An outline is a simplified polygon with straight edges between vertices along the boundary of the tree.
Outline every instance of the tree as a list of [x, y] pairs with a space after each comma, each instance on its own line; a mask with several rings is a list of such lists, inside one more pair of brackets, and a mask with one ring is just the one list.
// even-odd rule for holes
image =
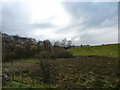
[[43, 41], [39, 41], [37, 42], [38, 52], [39, 52], [44, 48], [44, 44]]
[[81, 46], [82, 47], [83, 47], [82, 43]]
[[44, 40], [43, 42], [44, 48], [45, 50], [50, 51], [52, 46], [50, 41], [48, 40]]
[[67, 40], [68, 39], [64, 38], [61, 43], [62, 48], [63, 47], [66, 47]]
[[54, 47], [56, 47], [60, 46], [60, 42], [58, 41], [57, 40], [54, 44]]
[[72, 43], [72, 41], [70, 40], [68, 41], [67, 42], [67, 47], [70, 47]]
[[27, 58], [31, 57], [31, 53], [30, 49], [32, 44], [31, 43], [29, 40], [27, 40], [24, 45], [25, 47], [25, 55]]
[[30, 48], [31, 55], [32, 57], [36, 56], [37, 52], [37, 46], [36, 45], [32, 45]]
[[43, 41], [38, 41], [37, 45], [41, 47], [45, 46], [44, 45]]
[[25, 48], [23, 45], [17, 44], [15, 47], [15, 51], [17, 58], [18, 59], [23, 58], [25, 54], [25, 50], [24, 52]]
[[50, 64], [49, 59], [52, 57], [48, 54], [51, 54], [50, 51], [42, 51], [40, 54], [39, 58], [37, 59], [40, 59], [40, 62], [38, 63], [40, 67], [40, 70], [41, 74], [40, 74], [42, 78], [42, 81], [44, 84], [49, 83], [49, 82], [51, 78], [51, 76], [53, 72], [53, 68], [54, 68], [52, 64], [51, 66], [51, 62]]
[[49, 61], [46, 59], [42, 60], [41, 59], [39, 64], [41, 73], [42, 81], [45, 85], [46, 84], [50, 82], [51, 76], [53, 72], [53, 67], [54, 69], [53, 65], [51, 65]]

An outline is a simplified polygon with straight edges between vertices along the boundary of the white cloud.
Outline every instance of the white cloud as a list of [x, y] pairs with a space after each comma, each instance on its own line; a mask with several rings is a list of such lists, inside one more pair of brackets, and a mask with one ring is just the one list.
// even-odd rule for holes
[[90, 2], [86, 3], [84, 2], [80, 3], [73, 3], [75, 2], [67, 3], [62, 3], [61, 0], [31, 0], [28, 2], [24, 2], [18, 3], [13, 2], [9, 3], [4, 3], [3, 6], [3, 11], [2, 15], [3, 17], [3, 31], [9, 34], [17, 34], [21, 36], [26, 36], [35, 38], [39, 40], [43, 40], [47, 39], [54, 40], [60, 40], [66, 38], [69, 40], [72, 40], [74, 44], [78, 45], [83, 44], [93, 44], [110, 43], [117, 42], [118, 38], [117, 33], [118, 33], [117, 26], [118, 28], [117, 21], [118, 17], [117, 8], [117, 3], [99, 3], [101, 2], [94, 3]]
[[70, 16], [65, 12], [63, 7], [62, 6], [62, 2], [61, 4], [60, 0], [31, 0], [30, 5], [31, 9], [30, 7], [31, 11], [31, 22], [34, 23], [38, 23], [42, 21], [46, 21], [46, 20], [51, 18], [50, 24], [51, 23], [55, 25], [56, 25], [60, 26], [58, 25], [62, 26], [68, 24], [70, 20]]

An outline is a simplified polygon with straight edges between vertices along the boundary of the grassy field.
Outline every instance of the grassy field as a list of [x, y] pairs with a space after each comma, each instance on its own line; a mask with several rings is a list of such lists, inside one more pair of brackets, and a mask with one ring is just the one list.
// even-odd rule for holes
[[18, 60], [14, 62], [4, 62], [3, 65], [3, 73], [7, 75], [8, 80], [5, 79], [7, 78], [3, 78], [3, 87], [6, 88], [10, 87], [11, 88], [15, 87], [16, 88], [117, 88], [118, 84], [118, 59], [114, 58], [107, 57], [93, 56], [79, 56], [81, 57], [71, 58], [67, 58], [52, 60], [48, 60], [49, 65], [50, 65], [54, 68], [49, 71], [51, 71], [49, 80], [50, 81], [45, 84], [42, 83], [42, 76], [41, 69], [39, 65], [39, 60], [33, 59]]
[[69, 51], [75, 55], [76, 56], [89, 55], [94, 55], [101, 56], [114, 57], [118, 57], [118, 44], [107, 44], [109, 45], [105, 45], [93, 46], [86, 46], [78, 48], [72, 48], [67, 50]]

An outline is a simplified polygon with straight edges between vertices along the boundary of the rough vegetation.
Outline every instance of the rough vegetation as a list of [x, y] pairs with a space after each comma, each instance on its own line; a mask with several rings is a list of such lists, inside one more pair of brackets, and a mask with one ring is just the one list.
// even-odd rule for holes
[[[13, 87], [14, 84], [17, 88], [16, 83], [18, 86], [19, 87], [29, 87], [33, 88], [35, 87], [44, 88], [48, 87], [57, 88], [117, 88], [119, 83], [118, 80], [119, 79], [118, 74], [119, 76], [118, 67], [118, 59], [114, 58], [103, 57], [97, 56], [80, 56], [82, 57], [72, 58], [67, 58], [52, 60], [45, 61], [41, 60], [32, 59], [24, 60], [20, 60], [13, 62], [7, 62], [3, 63], [3, 73], [6, 74], [8, 79], [6, 83], [4, 79], [3, 82], [3, 87]], [[18, 85], [21, 83], [21, 86]]]

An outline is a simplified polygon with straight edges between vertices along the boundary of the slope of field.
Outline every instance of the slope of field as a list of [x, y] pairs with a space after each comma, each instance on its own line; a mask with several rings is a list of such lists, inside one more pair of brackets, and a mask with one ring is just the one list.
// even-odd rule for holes
[[93, 46], [86, 46], [78, 48], [72, 48], [67, 50], [69, 51], [75, 55], [76, 56], [89, 55], [94, 55], [101, 56], [114, 57], [118, 57], [118, 47], [120, 44], [109, 44], [105, 45]]

